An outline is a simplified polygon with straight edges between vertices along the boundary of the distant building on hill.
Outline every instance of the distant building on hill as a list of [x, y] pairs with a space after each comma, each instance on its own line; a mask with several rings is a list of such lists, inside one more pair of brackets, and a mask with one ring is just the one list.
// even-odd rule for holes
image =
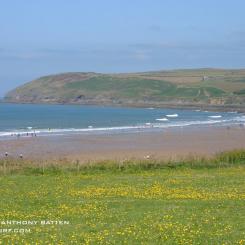
[[205, 81], [209, 79], [209, 77], [207, 76], [203, 76], [202, 81]]

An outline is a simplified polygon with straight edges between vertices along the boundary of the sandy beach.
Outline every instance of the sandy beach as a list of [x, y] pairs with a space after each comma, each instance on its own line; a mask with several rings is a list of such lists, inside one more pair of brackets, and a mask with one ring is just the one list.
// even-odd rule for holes
[[223, 151], [235, 149], [245, 148], [245, 127], [234, 126], [228, 129], [227, 127], [213, 127], [196, 127], [172, 129], [167, 129], [157, 132], [124, 133], [116, 134], [88, 135], [70, 135], [42, 137], [34, 137], [6, 140], [0, 140], [0, 151], [1, 157], [4, 157], [4, 153], [8, 152], [11, 157], [15, 158], [22, 154], [25, 159], [61, 159], [65, 158], [73, 160], [79, 160], [82, 162], [112, 159], [122, 160], [123, 159], [137, 158], [142, 159], [148, 156], [159, 159], [162, 158], [176, 158], [190, 155], [197, 156], [208, 156]]

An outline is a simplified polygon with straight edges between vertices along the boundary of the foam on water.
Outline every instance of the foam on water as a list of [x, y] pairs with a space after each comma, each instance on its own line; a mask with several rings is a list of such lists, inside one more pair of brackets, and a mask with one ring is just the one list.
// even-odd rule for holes
[[212, 115], [214, 116], [209, 116], [209, 118], [221, 118], [223, 116], [219, 115]]
[[178, 114], [169, 114], [167, 115], [166, 116], [166, 117], [173, 118], [179, 117], [178, 116]]
[[145, 131], [170, 128], [177, 127], [182, 127], [204, 125], [213, 125], [218, 124], [223, 125], [243, 123], [245, 122], [245, 115], [240, 117], [236, 117], [232, 119], [222, 120], [217, 120], [195, 121], [186, 121], [163, 123], [147, 123], [140, 125], [125, 126], [109, 127], [100, 127], [76, 128], [72, 128], [58, 129], [60, 128], [52, 129], [37, 129], [34, 131], [21, 131], [23, 130], [4, 132], [0, 132], [0, 137], [11, 137], [16, 136], [27, 137], [27, 133], [29, 137], [35, 134], [39, 136], [54, 136], [70, 134], [94, 133], [98, 132], [102, 133], [109, 132], [113, 133], [114, 132], [132, 132]]
[[170, 121], [166, 118], [157, 118], [159, 119], [154, 119], [157, 121]]

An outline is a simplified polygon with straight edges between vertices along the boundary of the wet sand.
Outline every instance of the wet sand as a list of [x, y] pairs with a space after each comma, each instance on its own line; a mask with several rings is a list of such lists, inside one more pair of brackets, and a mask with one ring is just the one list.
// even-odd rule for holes
[[148, 156], [159, 159], [164, 158], [168, 159], [173, 158], [184, 157], [189, 155], [200, 156], [208, 156], [222, 151], [245, 148], [245, 127], [234, 126], [229, 129], [225, 127], [213, 127], [199, 127], [167, 129], [157, 132], [122, 133], [118, 134], [84, 135], [68, 135], [62, 136], [34, 137], [6, 140], [0, 140], [0, 154], [3, 158], [6, 150], [12, 158], [18, 157], [20, 153], [27, 159], [60, 159], [65, 158], [73, 160], [79, 160], [83, 162], [111, 159], [121, 160], [133, 158], [137, 158], [142, 159]]

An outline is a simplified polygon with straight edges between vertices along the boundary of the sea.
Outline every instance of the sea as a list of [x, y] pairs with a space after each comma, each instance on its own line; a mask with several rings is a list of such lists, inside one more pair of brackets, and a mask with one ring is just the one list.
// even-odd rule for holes
[[41, 136], [63, 135], [76, 134], [88, 134], [119, 133], [155, 131], [175, 127], [189, 128], [195, 126], [219, 126], [239, 124], [241, 126], [245, 126], [245, 116], [234, 111], [228, 112], [219, 112], [196, 110], [168, 109], [164, 108], [128, 108], [93, 106], [71, 105], [51, 105], [17, 104], [10, 104], [0, 103], [0, 139], [20, 137]]

